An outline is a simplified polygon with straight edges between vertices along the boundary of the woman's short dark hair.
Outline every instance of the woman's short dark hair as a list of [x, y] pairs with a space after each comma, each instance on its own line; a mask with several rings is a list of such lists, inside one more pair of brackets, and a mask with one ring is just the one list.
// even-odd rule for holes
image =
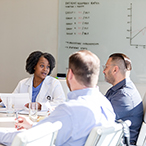
[[34, 69], [38, 62], [41, 56], [42, 56], [47, 59], [50, 65], [50, 70], [48, 74], [49, 75], [50, 75], [52, 71], [55, 66], [55, 59], [51, 54], [47, 53], [43, 53], [40, 51], [35, 51], [33, 52], [29, 55], [29, 56], [26, 61], [26, 71], [30, 74], [32, 74], [36, 71]]

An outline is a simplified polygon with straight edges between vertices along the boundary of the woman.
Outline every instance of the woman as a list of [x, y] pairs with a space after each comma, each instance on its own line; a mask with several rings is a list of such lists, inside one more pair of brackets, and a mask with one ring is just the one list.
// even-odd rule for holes
[[[26, 71], [30, 74], [34, 74], [29, 78], [27, 78], [20, 81], [14, 91], [14, 93], [29, 93], [30, 97], [32, 102], [38, 102], [38, 108], [42, 110], [51, 110], [53, 105], [53, 107], [56, 106], [64, 101], [65, 101], [65, 96], [61, 85], [59, 81], [56, 79], [50, 76], [49, 76], [55, 66], [55, 60], [53, 56], [51, 54], [47, 53], [43, 53], [39, 51], [33, 51], [29, 56], [26, 61]], [[26, 106], [27, 107], [29, 106], [29, 102]]]

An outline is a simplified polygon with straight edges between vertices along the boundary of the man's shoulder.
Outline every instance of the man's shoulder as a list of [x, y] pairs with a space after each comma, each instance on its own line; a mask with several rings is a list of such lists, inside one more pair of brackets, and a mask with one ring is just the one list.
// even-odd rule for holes
[[135, 105], [137, 101], [138, 103], [142, 101], [141, 97], [138, 91], [135, 86], [132, 86], [135, 84], [128, 84], [124, 86], [123, 86], [120, 88], [114, 91], [113, 91], [112, 95], [108, 96], [108, 99], [113, 102], [114, 100], [114, 102], [125, 103], [131, 103], [132, 106], [135, 102]]
[[129, 96], [133, 98], [134, 98], [134, 97], [138, 99], [138, 98], [141, 99], [141, 98], [140, 94], [135, 85], [130, 79], [129, 77], [126, 82], [126, 84], [121, 91], [121, 94], [122, 92], [125, 96]]
[[134, 94], [139, 94], [139, 93], [133, 82], [129, 79], [131, 78], [127, 78], [123, 80], [116, 85], [111, 88], [113, 93], [114, 93], [115, 96], [132, 96]]

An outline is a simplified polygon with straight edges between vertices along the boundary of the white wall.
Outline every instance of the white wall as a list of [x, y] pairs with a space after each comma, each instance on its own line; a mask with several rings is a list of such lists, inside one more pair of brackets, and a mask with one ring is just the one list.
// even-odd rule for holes
[[[26, 59], [31, 52], [35, 50], [38, 50], [50, 52], [57, 60], [57, 55], [58, 21], [58, 0], [0, 0], [0, 92], [12, 92], [16, 86], [19, 80], [20, 80], [30, 75], [25, 71], [25, 63]], [[56, 77], [57, 70], [55, 69], [52, 75]]]

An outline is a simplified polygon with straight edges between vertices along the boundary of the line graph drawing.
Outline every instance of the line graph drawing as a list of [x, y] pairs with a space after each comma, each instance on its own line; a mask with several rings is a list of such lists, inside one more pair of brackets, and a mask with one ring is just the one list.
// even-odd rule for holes
[[[126, 38], [130, 40], [130, 46], [135, 46], [136, 48], [141, 47], [146, 48], [146, 20], [144, 15], [142, 14], [146, 14], [146, 10], [143, 8], [143, 4], [141, 3], [139, 4], [135, 3], [131, 3], [129, 8], [127, 9], [129, 12], [129, 16], [128, 14], [129, 21], [127, 22], [129, 25], [129, 29], [127, 30], [129, 33], [129, 37]], [[140, 10], [142, 11], [139, 11]]]
[[142, 29], [131, 38], [131, 40], [136, 37], [139, 33], [143, 32], [144, 29], [144, 31], [143, 36], [145, 34], [146, 28], [145, 26], [143, 29]]

